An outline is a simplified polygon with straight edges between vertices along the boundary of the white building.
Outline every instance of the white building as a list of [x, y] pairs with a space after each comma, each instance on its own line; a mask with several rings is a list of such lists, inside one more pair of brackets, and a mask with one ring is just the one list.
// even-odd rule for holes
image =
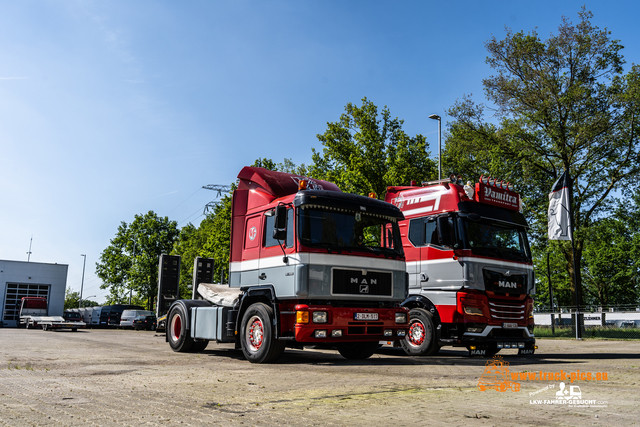
[[6, 327], [16, 327], [18, 318], [21, 298], [27, 296], [42, 296], [47, 298], [48, 304], [48, 314], [52, 316], [62, 316], [64, 308], [65, 293], [67, 278], [68, 265], [17, 261], [0, 260], [0, 305], [1, 313], [0, 322]]

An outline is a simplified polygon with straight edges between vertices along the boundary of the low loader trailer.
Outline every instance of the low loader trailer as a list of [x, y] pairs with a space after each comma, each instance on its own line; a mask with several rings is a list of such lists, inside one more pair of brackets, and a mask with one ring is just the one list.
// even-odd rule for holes
[[86, 323], [77, 321], [66, 321], [63, 317], [59, 316], [31, 316], [28, 323], [26, 324], [26, 328], [36, 328], [41, 327], [44, 331], [51, 330], [69, 329], [75, 333], [78, 329], [86, 328]]
[[[379, 348], [379, 342], [404, 339], [409, 321], [409, 310], [399, 304], [407, 298], [408, 282], [398, 221], [404, 218], [399, 208], [380, 200], [341, 192], [335, 184], [255, 167], [244, 167], [238, 176], [239, 184], [232, 197], [232, 211], [229, 285], [210, 285], [208, 292], [214, 296], [208, 300], [177, 300], [169, 307], [166, 323], [166, 339], [174, 351], [202, 351], [209, 341], [234, 343], [251, 363], [275, 362], [284, 352], [286, 347], [301, 348], [308, 346], [336, 348], [342, 356], [351, 359], [366, 359]], [[163, 291], [159, 285], [159, 302]]]

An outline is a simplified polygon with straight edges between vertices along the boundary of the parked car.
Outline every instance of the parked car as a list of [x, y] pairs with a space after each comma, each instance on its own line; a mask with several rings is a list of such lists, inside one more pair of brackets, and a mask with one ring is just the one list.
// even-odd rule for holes
[[[136, 309], [127, 309], [122, 312], [120, 323], [119, 326], [122, 328], [136, 328], [134, 322], [137, 320], [144, 319], [148, 316], [152, 315], [155, 322], [155, 315], [152, 311]], [[137, 328], [146, 328], [146, 323], [143, 323], [142, 326], [138, 326]]]
[[155, 330], [157, 325], [157, 320], [155, 315], [156, 314], [152, 313], [147, 315], [139, 315], [134, 319], [133, 324], [133, 328], [136, 330], [142, 329], [149, 330]]
[[65, 321], [74, 322], [81, 322], [83, 321], [82, 317], [80, 313], [76, 311], [64, 311], [63, 313], [63, 317]]

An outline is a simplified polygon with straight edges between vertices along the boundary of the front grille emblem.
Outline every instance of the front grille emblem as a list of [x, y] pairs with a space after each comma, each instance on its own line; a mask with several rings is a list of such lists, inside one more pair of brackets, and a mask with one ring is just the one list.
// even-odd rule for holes
[[369, 292], [369, 286], [367, 285], [360, 285], [360, 293], [363, 294], [368, 294]]

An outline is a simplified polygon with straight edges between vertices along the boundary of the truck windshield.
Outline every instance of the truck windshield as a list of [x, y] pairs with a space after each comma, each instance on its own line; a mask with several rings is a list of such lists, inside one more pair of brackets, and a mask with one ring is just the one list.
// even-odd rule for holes
[[368, 251], [396, 257], [403, 256], [398, 224], [395, 219], [364, 212], [354, 212], [329, 208], [301, 206], [299, 218], [299, 238], [301, 243], [308, 247], [323, 247], [330, 251], [340, 252], [344, 250], [349, 251]]
[[477, 255], [486, 256], [508, 260], [530, 262], [531, 260], [529, 248], [526, 233], [523, 228], [500, 223], [483, 220], [479, 221], [472, 221], [465, 218], [462, 219], [464, 236], [463, 238], [465, 249], [471, 249], [473, 254]]

